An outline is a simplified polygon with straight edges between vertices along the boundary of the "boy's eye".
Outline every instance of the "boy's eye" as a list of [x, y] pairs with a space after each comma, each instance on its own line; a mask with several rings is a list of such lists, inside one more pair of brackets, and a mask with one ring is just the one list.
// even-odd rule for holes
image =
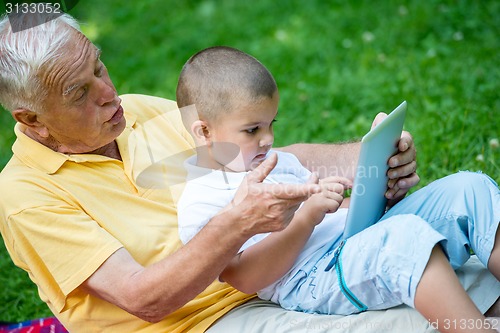
[[255, 128], [246, 129], [246, 132], [250, 134], [254, 134], [256, 131], [257, 133], [258, 127], [253, 127]]

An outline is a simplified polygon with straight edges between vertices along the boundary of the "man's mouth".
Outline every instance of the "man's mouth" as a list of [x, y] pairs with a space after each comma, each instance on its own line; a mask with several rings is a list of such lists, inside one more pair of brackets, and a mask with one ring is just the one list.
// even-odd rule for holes
[[110, 119], [110, 120], [106, 121], [114, 125], [118, 124], [122, 119], [124, 114], [124, 111], [121, 105], [120, 105], [117, 110]]

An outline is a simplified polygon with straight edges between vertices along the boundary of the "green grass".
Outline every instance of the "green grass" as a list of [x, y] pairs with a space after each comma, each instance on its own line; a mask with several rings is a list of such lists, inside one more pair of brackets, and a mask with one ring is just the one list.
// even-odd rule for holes
[[[316, 1], [281, 0], [277, 1], [150, 1], [86, 0], [79, 3], [71, 13], [81, 20], [83, 29], [103, 51], [103, 58], [119, 93], [144, 93], [174, 99], [177, 76], [181, 67], [190, 55], [208, 46], [227, 45], [239, 48], [259, 58], [277, 78], [281, 96], [280, 111], [276, 128], [276, 145], [284, 145], [298, 141], [309, 142], [347, 141], [360, 138], [368, 129], [372, 119], [378, 112], [390, 110], [406, 99], [410, 107], [405, 127], [413, 134], [418, 148], [420, 187], [435, 179], [459, 170], [482, 170], [500, 182], [500, 148], [491, 147], [489, 141], [499, 137], [500, 99], [498, 95], [500, 74], [499, 41], [500, 23], [500, 2], [496, 1]], [[13, 267], [3, 248], [0, 255], [0, 320], [23, 320], [50, 314], [38, 299], [24, 272]], [[0, 116], [0, 170], [11, 156], [10, 147], [14, 139], [10, 117], [5, 111]]]

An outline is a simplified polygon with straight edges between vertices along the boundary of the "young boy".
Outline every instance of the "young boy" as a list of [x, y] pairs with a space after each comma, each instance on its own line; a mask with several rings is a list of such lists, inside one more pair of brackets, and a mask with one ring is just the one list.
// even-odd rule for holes
[[[314, 313], [337, 314], [350, 314], [368, 310], [387, 309], [404, 303], [415, 308], [431, 322], [456, 319], [483, 322], [484, 317], [462, 288], [448, 260], [457, 267], [465, 262], [464, 252], [470, 245], [486, 265], [492, 251], [500, 213], [499, 190], [491, 179], [484, 175], [470, 174], [481, 194], [473, 202], [481, 208], [466, 210], [467, 221], [475, 221], [474, 232], [478, 235], [463, 243], [455, 235], [461, 232], [459, 223], [449, 223], [447, 213], [424, 220], [418, 214], [435, 204], [442, 191], [448, 184], [437, 182], [416, 193], [385, 215], [381, 222], [343, 242], [341, 238], [347, 209], [339, 208], [343, 200], [342, 191], [351, 185], [351, 180], [339, 177], [329, 177], [319, 180], [323, 191], [310, 197], [296, 212], [288, 227], [280, 232], [255, 236], [247, 241], [221, 275], [220, 279], [247, 293], [257, 292], [261, 298], [275, 302], [287, 309]], [[290, 183], [317, 182], [317, 176], [313, 175], [291, 154], [271, 150], [273, 142], [273, 124], [277, 115], [279, 97], [275, 80], [266, 68], [254, 58], [240, 51], [226, 47], [215, 47], [201, 51], [189, 59], [181, 73], [177, 89], [177, 100], [185, 124], [197, 144], [197, 155], [185, 161], [189, 180], [178, 204], [179, 234], [185, 244], [215, 215], [232, 202], [237, 189], [243, 183], [246, 173], [266, 159], [277, 159], [277, 165], [265, 181], [273, 183]], [[470, 331], [488, 332], [487, 325], [475, 325]], [[450, 213], [463, 206], [460, 202], [448, 204]], [[460, 327], [443, 327], [442, 331], [461, 331]], [[489, 239], [488, 245], [476, 243], [475, 238]], [[484, 237], [480, 233], [489, 234], [493, 233], [493, 237]]]

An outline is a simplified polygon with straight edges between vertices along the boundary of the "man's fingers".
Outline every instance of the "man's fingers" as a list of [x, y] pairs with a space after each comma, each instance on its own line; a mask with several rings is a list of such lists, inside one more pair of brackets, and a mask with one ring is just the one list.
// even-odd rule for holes
[[394, 187], [396, 184], [398, 180], [397, 178], [395, 179], [389, 179], [387, 185], [389, 189], [395, 188]]
[[386, 198], [391, 199], [404, 196], [408, 191], [411, 188], [418, 184], [420, 180], [419, 176], [415, 172], [409, 176], [404, 178], [397, 179], [393, 179], [389, 180], [388, 185], [389, 188], [386, 193]]
[[271, 194], [278, 199], [294, 201], [297, 202], [303, 201], [313, 194], [321, 192], [321, 186], [317, 184], [266, 184], [265, 191]]
[[413, 143], [413, 140], [409, 132], [405, 131], [403, 131], [400, 139], [398, 143], [398, 147], [399, 151], [403, 152], [407, 150]]
[[408, 189], [409, 189], [417, 185], [420, 181], [420, 179], [417, 173], [415, 172], [410, 175], [404, 178], [398, 180], [397, 184], [399, 188]]
[[409, 133], [405, 131], [403, 131], [401, 138], [398, 143], [398, 153], [392, 156], [388, 161], [388, 165], [392, 168], [404, 165], [410, 163], [416, 159], [416, 149], [413, 143], [413, 139]]
[[277, 163], [277, 155], [278, 154], [274, 153], [269, 156], [257, 167], [246, 176], [246, 178], [248, 182], [252, 182], [259, 183], [263, 181], [275, 167]]
[[412, 161], [407, 164], [400, 166], [399, 167], [390, 169], [387, 174], [388, 178], [392, 180], [392, 179], [396, 179], [408, 177], [415, 173], [417, 168], [417, 164], [416, 161]]
[[372, 129], [377, 126], [380, 122], [387, 117], [387, 114], [382, 112], [381, 112], [379, 113], [378, 113], [374, 119], [374, 120], [371, 127]]
[[391, 168], [396, 168], [400, 166], [403, 166], [415, 161], [416, 159], [416, 151], [413, 145], [412, 147], [403, 152], [400, 152], [389, 159], [388, 164]]
[[236, 193], [233, 199], [233, 203], [236, 204], [240, 203], [248, 194], [248, 191], [254, 191], [254, 187], [253, 184], [262, 183], [263, 181], [269, 174], [277, 164], [277, 154], [273, 153], [267, 158], [258, 166], [253, 170], [246, 175]]

